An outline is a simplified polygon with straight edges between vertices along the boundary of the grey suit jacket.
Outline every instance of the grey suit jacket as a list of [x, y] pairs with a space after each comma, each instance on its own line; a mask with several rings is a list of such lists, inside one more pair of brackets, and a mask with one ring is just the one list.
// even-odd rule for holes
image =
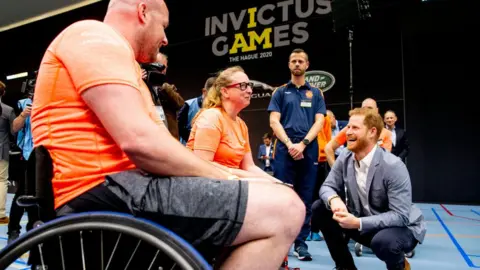
[[[408, 227], [419, 242], [422, 243], [426, 233], [426, 224], [421, 210], [412, 203], [412, 192], [410, 179], [408, 171], [405, 165], [399, 158], [378, 146], [375, 152], [368, 172], [366, 185], [368, 202], [371, 216], [361, 217], [362, 227], [362, 232], [368, 232], [377, 231], [384, 228], [395, 227]], [[333, 195], [337, 194], [341, 197], [343, 201], [347, 198], [347, 207], [349, 212], [358, 217], [363, 212], [358, 193], [358, 185], [356, 180], [353, 153], [346, 149], [335, 162], [333, 167], [327, 178], [320, 189], [320, 197], [328, 206], [328, 198]]]
[[14, 135], [12, 131], [13, 120], [16, 118], [14, 109], [11, 107], [3, 103], [0, 103], [1, 105], [2, 111], [0, 119], [0, 160], [9, 160], [10, 142], [9, 134]]

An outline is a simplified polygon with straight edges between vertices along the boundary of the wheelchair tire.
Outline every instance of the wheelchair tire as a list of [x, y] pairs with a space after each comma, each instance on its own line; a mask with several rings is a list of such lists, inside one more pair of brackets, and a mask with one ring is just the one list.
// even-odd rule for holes
[[46, 223], [26, 233], [0, 251], [0, 269], [5, 269], [17, 259], [38, 245], [51, 240], [64, 234], [95, 230], [105, 231], [106, 230], [117, 233], [127, 235], [146, 243], [164, 253], [176, 263], [181, 269], [190, 270], [206, 270], [212, 268], [197, 251], [187, 242], [169, 230], [160, 225], [144, 219], [136, 218], [130, 215], [106, 212], [89, 212], [65, 216]]

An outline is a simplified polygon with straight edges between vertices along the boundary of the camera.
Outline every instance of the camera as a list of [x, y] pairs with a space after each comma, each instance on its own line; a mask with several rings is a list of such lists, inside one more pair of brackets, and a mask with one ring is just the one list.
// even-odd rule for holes
[[38, 71], [36, 71], [32, 73], [29, 73], [29, 75], [26, 80], [22, 83], [21, 93], [24, 94], [33, 95], [34, 91], [35, 91], [36, 81], [38, 73]]
[[143, 69], [147, 72], [147, 76], [144, 80], [148, 86], [159, 86], [163, 85], [164, 82], [166, 82], [166, 75], [162, 73], [165, 68], [165, 66], [161, 64], [157, 63], [149, 63], [145, 64], [142, 64], [141, 67]]

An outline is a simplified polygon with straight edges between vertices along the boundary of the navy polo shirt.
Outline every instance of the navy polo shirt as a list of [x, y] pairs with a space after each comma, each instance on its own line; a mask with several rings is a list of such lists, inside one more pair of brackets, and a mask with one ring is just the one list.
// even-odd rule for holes
[[324, 100], [319, 89], [311, 86], [308, 82], [298, 88], [290, 81], [290, 82], [285, 85], [278, 88], [272, 96], [268, 109], [269, 112], [275, 111], [281, 114], [280, 122], [289, 138], [304, 138], [308, 133], [315, 121], [315, 114], [326, 114], [326, 108]]

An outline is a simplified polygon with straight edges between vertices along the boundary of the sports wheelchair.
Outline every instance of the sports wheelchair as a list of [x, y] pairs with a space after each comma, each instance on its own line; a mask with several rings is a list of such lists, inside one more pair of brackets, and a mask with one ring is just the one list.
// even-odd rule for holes
[[89, 212], [57, 217], [53, 205], [53, 191], [51, 181], [53, 174], [53, 167], [51, 158], [46, 148], [41, 146], [34, 149], [27, 164], [26, 183], [26, 194], [34, 194], [20, 197], [16, 203], [23, 207], [35, 208], [38, 213], [38, 219], [34, 224], [34, 228], [5, 247], [0, 253], [0, 269], [6, 269], [18, 259], [29, 253], [28, 264], [34, 269], [50, 270], [57, 269], [99, 269], [103, 270], [112, 269], [174, 269], [205, 270], [213, 268], [191, 245], [171, 231], [158, 224], [123, 213], [101, 212]]

